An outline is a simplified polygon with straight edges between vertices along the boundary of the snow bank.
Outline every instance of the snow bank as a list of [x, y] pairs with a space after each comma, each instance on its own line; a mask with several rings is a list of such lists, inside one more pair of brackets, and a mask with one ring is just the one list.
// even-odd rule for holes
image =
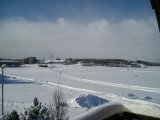
[[98, 106], [105, 103], [109, 102], [109, 101], [105, 99], [91, 94], [86, 94], [88, 95], [81, 95], [75, 99], [75, 102], [80, 106], [84, 108], [90, 109], [90, 108]]

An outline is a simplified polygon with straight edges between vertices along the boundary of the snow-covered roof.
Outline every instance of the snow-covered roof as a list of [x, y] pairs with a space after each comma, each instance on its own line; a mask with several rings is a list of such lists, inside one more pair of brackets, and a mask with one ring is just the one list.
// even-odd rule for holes
[[95, 108], [95, 109], [89, 111], [71, 120], [102, 120], [114, 115], [118, 113], [128, 112], [129, 113], [139, 114], [147, 116], [151, 116], [153, 117], [160, 118], [160, 108], [154, 107], [156, 106], [144, 105], [137, 105], [139, 104], [132, 105], [134, 104], [130, 105], [128, 104], [124, 105], [119, 103], [106, 103], [108, 104], [104, 104]]
[[73, 120], [102, 120], [115, 114], [116, 113], [120, 113], [128, 110], [126, 109], [125, 109], [123, 105], [118, 103], [111, 103], [109, 104], [104, 104], [98, 107], [96, 107], [96, 108], [81, 115], [76, 118], [72, 119]]
[[11, 60], [0, 60], [0, 63], [17, 63], [19, 61]]

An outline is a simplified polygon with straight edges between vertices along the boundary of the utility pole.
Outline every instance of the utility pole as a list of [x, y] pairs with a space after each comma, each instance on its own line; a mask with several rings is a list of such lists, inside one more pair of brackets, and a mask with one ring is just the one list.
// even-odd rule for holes
[[4, 81], [4, 68], [8, 67], [6, 66], [8, 65], [4, 64], [1, 66], [2, 74], [1, 78], [2, 82], [1, 80], [2, 86], [2, 115], [4, 115], [4, 93], [3, 95], [4, 91], [4, 87], [3, 89]]
[[51, 63], [50, 61], [51, 65], [51, 68], [53, 68], [53, 55], [51, 53]]

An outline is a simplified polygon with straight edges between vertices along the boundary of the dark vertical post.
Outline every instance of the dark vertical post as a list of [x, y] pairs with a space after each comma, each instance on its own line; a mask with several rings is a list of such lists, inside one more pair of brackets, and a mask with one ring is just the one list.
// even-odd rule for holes
[[4, 73], [3, 68], [1, 68], [2, 70], [2, 79], [1, 77], [2, 82], [1, 80], [2, 86], [2, 115], [4, 115], [4, 111], [3, 98], [3, 90], [4, 78]]
[[8, 65], [4, 64], [1, 66], [2, 74], [1, 80], [3, 81], [1, 81], [2, 85], [2, 115], [4, 115], [4, 87], [3, 89], [4, 83], [4, 68], [8, 67], [6, 66]]

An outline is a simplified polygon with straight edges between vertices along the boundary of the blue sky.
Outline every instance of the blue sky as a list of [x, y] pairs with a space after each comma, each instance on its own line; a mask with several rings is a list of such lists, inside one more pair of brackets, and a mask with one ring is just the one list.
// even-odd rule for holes
[[0, 18], [3, 19], [9, 18], [22, 17], [29, 20], [39, 20], [43, 19], [50, 20], [54, 20], [60, 17], [66, 18], [72, 20], [76, 20], [80, 21], [81, 20], [85, 21], [99, 19], [103, 18], [107, 18], [111, 20], [117, 20], [129, 18], [147, 18], [152, 16], [152, 13], [150, 7], [149, 0], [1, 0], [0, 3], [0, 12], [1, 10]]
[[137, 59], [160, 62], [160, 53], [159, 49], [160, 43], [160, 35], [158, 31], [158, 27], [156, 22], [155, 15], [150, 5], [149, 0], [0, 0], [0, 58], [21, 58], [29, 56], [34, 56], [41, 58], [49, 59], [52, 53], [55, 57], [67, 58], [65, 57], [82, 58], [86, 57], [97, 58], [118, 58], [134, 60]]

